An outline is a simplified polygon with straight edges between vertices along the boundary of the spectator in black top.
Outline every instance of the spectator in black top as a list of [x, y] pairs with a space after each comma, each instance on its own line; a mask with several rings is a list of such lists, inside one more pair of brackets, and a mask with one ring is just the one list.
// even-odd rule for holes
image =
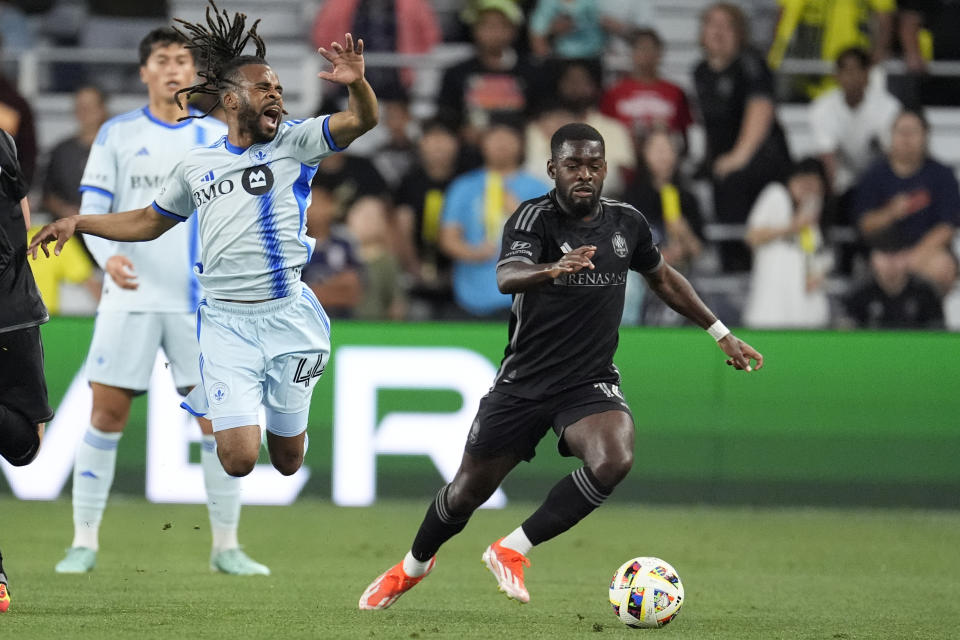
[[15, 467], [30, 463], [38, 452], [45, 423], [53, 418], [53, 410], [49, 407], [43, 367], [43, 351], [39, 326], [47, 321], [49, 317], [27, 263], [26, 232], [30, 225], [27, 199], [28, 185], [17, 161], [15, 145], [10, 135], [0, 130], [0, 299], [3, 303], [0, 307], [0, 455]]
[[861, 328], [907, 329], [911, 328], [941, 329], [944, 325], [942, 303], [936, 290], [926, 281], [910, 274], [905, 254], [896, 251], [874, 250], [871, 254], [872, 280], [849, 294], [843, 301], [846, 312], [850, 322]]
[[333, 195], [336, 211], [335, 221], [343, 222], [350, 207], [355, 201], [364, 196], [374, 196], [389, 200], [389, 187], [377, 169], [369, 159], [344, 153], [335, 153], [323, 159], [320, 164], [311, 184], [323, 187]]
[[960, 61], [960, 39], [957, 34], [957, 28], [960, 23], [960, 3], [955, 0], [898, 0], [899, 18], [899, 35], [908, 74], [901, 98], [905, 104], [912, 107], [936, 105], [957, 106], [960, 93], [960, 79], [956, 75], [936, 76], [927, 74], [927, 62], [922, 51], [921, 42], [924, 34], [932, 39], [932, 58], [937, 61]]
[[[755, 199], [765, 185], [784, 176], [791, 164], [785, 136], [775, 114], [773, 78], [762, 57], [749, 46], [746, 17], [738, 6], [727, 3], [717, 3], [708, 8], [702, 15], [700, 41], [705, 58], [694, 70], [695, 88], [706, 132], [707, 148], [704, 170], [713, 183], [715, 218], [720, 223], [743, 224]], [[750, 253], [741, 241], [720, 245], [721, 260], [724, 271], [742, 271], [750, 268]]]
[[439, 232], [445, 192], [462, 167], [459, 139], [451, 128], [440, 120], [431, 120], [423, 124], [418, 143], [418, 161], [405, 175], [394, 195], [396, 221], [398, 228], [398, 255], [405, 270], [411, 275], [413, 280], [410, 292], [410, 315], [412, 319], [436, 319], [454, 317], [457, 313], [451, 285], [451, 262], [438, 246]]
[[521, 10], [511, 0], [477, 0], [466, 14], [466, 20], [471, 24], [476, 53], [473, 57], [446, 70], [444, 74], [438, 99], [438, 116], [461, 132], [466, 142], [474, 146], [479, 140], [479, 133], [487, 128], [492, 120], [515, 119], [529, 114], [531, 97], [535, 95], [534, 69], [513, 47], [524, 19]]
[[81, 199], [79, 189], [82, 176], [89, 152], [100, 127], [107, 118], [106, 97], [102, 91], [92, 86], [85, 86], [76, 91], [74, 97], [74, 113], [78, 129], [75, 134], [57, 144], [50, 153], [43, 184], [43, 207], [57, 218], [61, 218], [78, 214]]

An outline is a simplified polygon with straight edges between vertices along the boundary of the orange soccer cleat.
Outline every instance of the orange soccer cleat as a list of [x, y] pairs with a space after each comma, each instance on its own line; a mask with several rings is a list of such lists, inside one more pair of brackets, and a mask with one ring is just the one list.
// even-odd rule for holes
[[6, 583], [0, 582], [0, 613], [6, 612], [9, 608], [10, 604], [10, 598]]
[[410, 577], [404, 572], [402, 561], [381, 575], [370, 584], [360, 598], [359, 605], [360, 610], [374, 610], [385, 609], [392, 605], [398, 598], [417, 584], [432, 571], [436, 563], [435, 555], [431, 560], [425, 573], [418, 577]]
[[525, 556], [518, 552], [501, 546], [502, 538], [488, 547], [482, 557], [484, 563], [497, 579], [499, 590], [504, 592], [509, 598], [514, 599], [521, 603], [529, 603], [530, 597], [524, 585], [524, 579], [523, 566], [530, 567], [530, 562]]

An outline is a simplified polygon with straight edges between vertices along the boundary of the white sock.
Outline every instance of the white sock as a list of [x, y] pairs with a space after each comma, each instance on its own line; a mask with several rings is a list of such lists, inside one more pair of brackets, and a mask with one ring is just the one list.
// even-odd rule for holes
[[214, 435], [202, 435], [201, 461], [207, 497], [207, 503], [212, 535], [212, 549], [214, 553], [238, 547], [237, 532], [240, 514], [240, 480], [229, 475], [224, 471], [216, 451], [216, 443]]
[[403, 570], [406, 575], [410, 577], [419, 577], [425, 574], [429, 565], [431, 560], [421, 562], [414, 557], [410, 551], [405, 556], [403, 562]]
[[528, 555], [533, 546], [532, 542], [528, 538], [521, 526], [516, 529], [500, 541], [500, 546], [516, 551], [524, 556]]
[[73, 476], [73, 511], [75, 531], [72, 547], [82, 547], [98, 550], [98, 532], [115, 472], [117, 446], [122, 433], [109, 433], [101, 431], [90, 425], [77, 448]]

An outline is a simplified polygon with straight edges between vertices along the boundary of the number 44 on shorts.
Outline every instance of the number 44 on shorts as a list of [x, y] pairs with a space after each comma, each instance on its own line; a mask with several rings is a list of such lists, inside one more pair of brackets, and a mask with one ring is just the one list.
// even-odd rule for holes
[[318, 378], [323, 374], [325, 367], [323, 360], [324, 354], [317, 354], [316, 362], [310, 368], [307, 358], [301, 358], [296, 369], [293, 380], [293, 384], [303, 383], [305, 387], [309, 388], [312, 378]]

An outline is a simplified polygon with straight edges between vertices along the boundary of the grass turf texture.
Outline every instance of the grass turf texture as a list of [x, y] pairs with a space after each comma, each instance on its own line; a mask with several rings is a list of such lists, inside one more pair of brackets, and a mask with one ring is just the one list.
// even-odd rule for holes
[[[386, 502], [370, 509], [339, 509], [322, 502], [302, 501], [292, 507], [246, 507], [241, 524], [241, 540], [252, 557], [272, 567], [272, 577], [236, 578], [208, 572], [209, 529], [204, 506], [162, 505], [114, 498], [107, 507], [96, 571], [84, 576], [59, 576], [52, 572], [71, 536], [70, 503], [28, 503], [5, 498], [0, 499], [0, 542], [11, 581], [12, 609], [0, 617], [0, 637], [15, 639], [157, 637], [238, 638], [551, 638], [639, 637], [769, 639], [956, 638], [960, 618], [960, 513], [894, 510], [766, 509], [606, 505], [565, 535], [535, 550], [527, 573], [532, 602], [522, 607], [502, 596], [479, 558], [485, 546], [517, 525], [530, 511], [531, 505], [514, 505], [504, 511], [479, 511], [466, 530], [441, 549], [436, 571], [386, 612], [359, 612], [356, 604], [361, 592], [375, 576], [404, 556], [427, 503]], [[629, 630], [614, 617], [606, 593], [612, 573], [623, 562], [635, 555], [659, 555], [679, 569], [687, 599], [677, 620], [661, 630]]]

